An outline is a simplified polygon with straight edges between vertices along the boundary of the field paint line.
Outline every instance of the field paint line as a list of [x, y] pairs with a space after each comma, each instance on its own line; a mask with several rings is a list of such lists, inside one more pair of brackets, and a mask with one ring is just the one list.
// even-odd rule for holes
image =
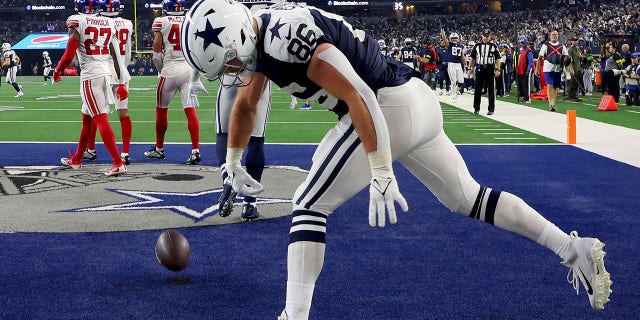
[[525, 133], [521, 132], [486, 132], [482, 134], [489, 135], [522, 135]]
[[506, 128], [475, 128], [472, 130], [481, 131], [510, 131], [514, 129]]
[[[529, 137], [496, 137], [493, 139], [498, 140], [537, 140], [538, 138], [533, 137], [527, 138]], [[558, 144], [561, 145], [563, 144]], [[528, 143], [527, 145], [529, 145]]]

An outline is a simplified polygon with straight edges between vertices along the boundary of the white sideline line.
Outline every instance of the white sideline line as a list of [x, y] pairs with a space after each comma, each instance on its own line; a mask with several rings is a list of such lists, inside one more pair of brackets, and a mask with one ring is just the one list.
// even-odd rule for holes
[[522, 135], [525, 133], [521, 132], [486, 132], [482, 134], [489, 135]]
[[510, 131], [514, 129], [506, 128], [475, 128], [472, 130], [481, 131]]

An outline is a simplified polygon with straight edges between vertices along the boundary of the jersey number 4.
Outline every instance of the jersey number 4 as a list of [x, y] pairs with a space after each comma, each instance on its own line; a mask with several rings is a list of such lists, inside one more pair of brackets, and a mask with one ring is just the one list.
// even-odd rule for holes
[[88, 36], [88, 39], [84, 41], [85, 50], [88, 55], [102, 55], [109, 54], [109, 44], [111, 37], [111, 28], [103, 28], [89, 27], [85, 29], [85, 35]]
[[167, 40], [173, 47], [174, 52], [175, 51], [179, 51], [181, 50], [180, 41], [180, 29], [179, 31], [180, 25], [178, 24], [171, 24], [171, 29], [168, 35]]

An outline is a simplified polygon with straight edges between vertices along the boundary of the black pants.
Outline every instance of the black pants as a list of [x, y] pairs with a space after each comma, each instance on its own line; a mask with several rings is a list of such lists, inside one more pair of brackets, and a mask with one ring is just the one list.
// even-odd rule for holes
[[626, 105], [629, 106], [633, 105], [636, 106], [640, 106], [640, 92], [637, 90], [628, 90], [627, 89], [625, 99], [626, 97]]
[[613, 72], [612, 71], [608, 71], [604, 73], [603, 79], [603, 83], [606, 89], [604, 91], [613, 97], [616, 104], [619, 100], [620, 96], [620, 86], [619, 84], [620, 76], [613, 76]]
[[524, 75], [518, 74], [517, 76], [518, 96], [523, 98], [523, 101], [528, 101], [530, 98], [530, 90], [531, 86], [530, 77], [530, 73], [525, 71]]
[[572, 75], [568, 85], [568, 90], [567, 96], [570, 98], [578, 98], [578, 94], [581, 87], [583, 87], [582, 81], [583, 73], [582, 71], [577, 71]]
[[495, 80], [494, 69], [493, 65], [489, 66], [484, 66], [477, 70], [476, 75], [474, 93], [474, 99], [473, 106], [475, 111], [480, 111], [480, 106], [481, 96], [483, 88], [487, 87], [488, 98], [489, 102], [488, 107], [488, 112], [494, 112], [495, 106]]

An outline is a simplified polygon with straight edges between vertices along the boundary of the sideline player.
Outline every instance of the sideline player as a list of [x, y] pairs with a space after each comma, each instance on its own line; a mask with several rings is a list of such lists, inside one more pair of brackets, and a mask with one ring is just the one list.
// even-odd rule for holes
[[43, 86], [47, 86], [48, 84], [48, 79], [50, 82], [50, 84], [53, 84], [53, 80], [50, 76], [52, 68], [52, 62], [50, 57], [48, 51], [43, 51], [42, 55], [43, 61], [43, 65], [42, 63], [43, 69], [43, 75], [44, 81]]
[[[125, 67], [131, 63], [131, 43], [130, 38], [133, 33], [133, 25], [130, 20], [119, 17], [121, 9], [119, 0], [111, 0], [109, 4], [98, 15], [112, 18], [116, 31], [116, 35], [120, 44], [116, 49], [116, 53], [122, 57]], [[121, 100], [116, 100], [115, 105], [119, 118], [121, 126], [122, 148], [120, 155], [126, 165], [130, 165], [130, 158], [129, 154], [132, 131], [132, 126], [130, 117], [128, 111], [128, 98]], [[85, 152], [83, 158], [94, 161], [97, 157], [95, 148], [96, 128], [94, 123], [90, 138]], [[115, 96], [118, 86], [118, 82], [113, 59], [109, 62], [111, 73], [111, 90]], [[127, 69], [122, 74], [123, 79], [128, 91], [129, 89], [129, 82], [131, 78]]]
[[464, 53], [464, 47], [460, 42], [460, 37], [457, 32], [452, 32], [447, 40], [444, 30], [441, 30], [441, 38], [443, 46], [447, 50], [446, 59], [448, 59], [447, 64], [447, 72], [451, 82], [452, 99], [455, 101], [458, 94], [462, 94], [462, 89], [464, 85], [465, 78], [464, 77], [464, 70], [466, 67], [466, 57]]
[[187, 124], [190, 135], [192, 148], [191, 154], [185, 163], [189, 165], [195, 165], [201, 162], [199, 147], [199, 140], [200, 128], [199, 121], [195, 106], [191, 105], [189, 97], [189, 84], [191, 69], [186, 62], [180, 47], [180, 27], [184, 19], [185, 10], [184, 6], [185, 0], [163, 0], [163, 7], [164, 15], [156, 18], [153, 22], [152, 27], [155, 35], [153, 45], [153, 62], [159, 73], [159, 79], [156, 94], [156, 137], [155, 146], [143, 154], [148, 158], [165, 159], [164, 142], [168, 124], [167, 116], [169, 105], [174, 96], [179, 92], [183, 109], [187, 119]]
[[[595, 309], [602, 309], [608, 301], [611, 282], [604, 265], [603, 243], [597, 239], [578, 237], [577, 232], [565, 233], [515, 195], [480, 185], [470, 174], [462, 157], [443, 129], [442, 111], [435, 95], [417, 76], [417, 72], [402, 64], [382, 59], [376, 41], [359, 30], [355, 30], [339, 16], [311, 7], [293, 4], [275, 5], [256, 13], [255, 17], [243, 6], [232, 0], [211, 1], [201, 0], [195, 3], [186, 20], [192, 23], [183, 27], [183, 43], [187, 60], [209, 80], [229, 77], [242, 84], [232, 110], [227, 155], [227, 168], [234, 190], [247, 194], [257, 194], [265, 188], [251, 178], [240, 165], [240, 159], [253, 127], [258, 100], [268, 79], [280, 87], [302, 99], [312, 98], [339, 115], [339, 123], [327, 133], [313, 155], [313, 164], [305, 181], [298, 187], [293, 198], [292, 224], [289, 235], [286, 307], [279, 319], [308, 319], [314, 288], [324, 263], [327, 217], [338, 207], [368, 185], [370, 196], [369, 221], [371, 226], [385, 226], [387, 212], [391, 223], [396, 223], [395, 202], [405, 211], [409, 208], [400, 192], [393, 172], [392, 161], [396, 159], [424, 184], [450, 210], [526, 237], [557, 253], [573, 275], [570, 281], [576, 289], [580, 280], [588, 291], [590, 304]], [[196, 32], [206, 27], [224, 29], [215, 37], [217, 44], [208, 36]]]
[[118, 100], [125, 100], [128, 96], [128, 92], [123, 74], [127, 70], [122, 59], [116, 52], [119, 45], [113, 20], [108, 18], [96, 15], [100, 10], [106, 10], [101, 6], [109, 4], [96, 0], [76, 0], [76, 9], [78, 13], [71, 16], [67, 19], [69, 38], [65, 51], [54, 71], [54, 81], [58, 82], [62, 81], [61, 72], [69, 66], [77, 52], [78, 60], [82, 71], [80, 76], [82, 105], [82, 127], [77, 150], [74, 155], [69, 158], [61, 158], [61, 163], [74, 169], [79, 169], [82, 164], [82, 159], [91, 134], [93, 123], [97, 126], [105, 146], [113, 160], [113, 166], [103, 173], [108, 176], [126, 175], [127, 169], [118, 152], [114, 134], [108, 120], [109, 104], [113, 99], [109, 84], [111, 76], [109, 65], [109, 60], [114, 58], [119, 66], [115, 69], [118, 75], [119, 83], [116, 93]]
[[19, 59], [18, 56], [12, 48], [10, 43], [2, 43], [2, 66], [5, 71], [6, 69], [6, 83], [10, 84], [13, 86], [17, 93], [14, 97], [19, 98], [24, 96], [23, 90], [23, 86], [17, 83], [17, 76]]

